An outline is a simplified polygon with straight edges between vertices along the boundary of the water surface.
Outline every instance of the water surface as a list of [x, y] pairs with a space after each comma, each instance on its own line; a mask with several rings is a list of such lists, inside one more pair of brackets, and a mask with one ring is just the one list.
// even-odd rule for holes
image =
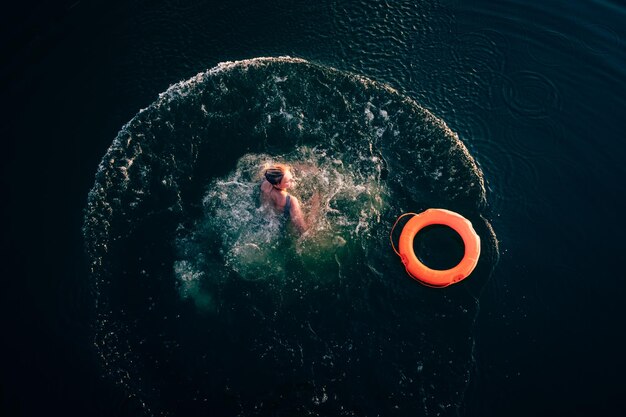
[[[2, 152], [6, 256], [1, 304], [8, 328], [2, 367], [2, 411], [31, 416], [59, 409], [75, 415], [137, 415], [170, 410], [172, 415], [191, 415], [211, 408], [203, 401], [212, 386], [223, 410], [252, 409], [262, 396], [218, 393], [248, 392], [246, 383], [269, 391], [268, 398], [287, 396], [300, 411], [334, 415], [341, 406], [353, 414], [444, 415], [622, 415], [621, 380], [625, 370], [621, 275], [624, 179], [624, 6], [614, 1], [565, 2], [473, 1], [434, 2], [213, 2], [181, 1], [28, 5], [3, 19], [3, 47], [8, 59], [1, 69], [7, 145]], [[389, 224], [398, 213], [434, 205], [449, 205], [479, 223], [484, 218], [496, 230], [501, 256], [493, 275], [480, 274], [444, 291], [432, 292], [407, 278], [386, 244]], [[296, 240], [285, 248], [285, 259], [270, 255], [283, 272], [266, 275], [248, 241], [274, 243], [271, 233], [241, 237], [253, 228], [230, 222], [229, 212], [256, 214], [252, 166], [275, 158], [322, 168], [298, 189], [305, 201], [319, 182], [329, 180], [344, 193], [324, 196], [329, 206], [317, 240]], [[289, 55], [307, 61], [254, 72], [261, 84], [233, 69], [195, 77], [223, 62]], [[448, 190], [434, 176], [438, 161], [458, 143], [463, 144], [440, 166], [457, 168], [455, 175], [443, 169], [441, 179], [454, 178]], [[291, 381], [313, 381], [314, 385], [263, 385], [270, 373]], [[214, 198], [225, 187], [242, 187], [239, 200]], [[87, 257], [82, 229], [86, 217], [94, 220], [89, 238]], [[325, 84], [298, 84], [301, 71]], [[275, 402], [258, 412], [290, 413]], [[222, 96], [227, 113], [205, 105]], [[243, 379], [245, 364], [259, 371], [251, 381]], [[252, 323], [259, 326], [258, 344], [240, 344], [252, 341]], [[217, 79], [239, 95], [221, 94]], [[333, 116], [340, 120], [340, 131], [331, 130]], [[333, 98], [345, 96], [352, 108]], [[484, 185], [468, 186], [477, 177]]]

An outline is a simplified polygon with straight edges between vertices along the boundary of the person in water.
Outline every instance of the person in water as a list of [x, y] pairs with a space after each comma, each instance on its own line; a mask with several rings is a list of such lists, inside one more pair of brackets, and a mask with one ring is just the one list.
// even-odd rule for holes
[[288, 192], [296, 183], [290, 167], [283, 164], [275, 164], [264, 170], [264, 178], [261, 187], [261, 197], [264, 204], [273, 208], [276, 212], [281, 213], [292, 222], [295, 227], [300, 233], [304, 233], [308, 229], [308, 225], [306, 224], [299, 200]]

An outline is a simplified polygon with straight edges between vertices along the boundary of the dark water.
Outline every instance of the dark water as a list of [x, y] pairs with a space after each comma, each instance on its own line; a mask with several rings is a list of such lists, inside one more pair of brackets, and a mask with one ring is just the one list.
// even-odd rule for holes
[[[3, 125], [4, 247], [2, 302], [4, 331], [0, 399], [3, 415], [38, 415], [44, 412], [102, 415], [620, 415], [626, 411], [620, 398], [625, 370], [621, 270], [623, 188], [624, 24], [626, 9], [614, 2], [426, 2], [228, 2], [167, 2], [32, 4], [6, 18], [2, 47], [8, 59], [2, 67]], [[387, 242], [389, 229], [398, 214], [439, 205], [462, 212], [471, 219], [483, 239], [483, 256], [476, 272], [464, 282], [444, 290], [427, 289], [407, 278]], [[256, 233], [253, 167], [274, 157], [320, 168], [300, 183], [303, 197], [329, 183], [323, 198], [328, 208], [316, 238], [284, 244], [271, 233]], [[285, 244], [279, 255], [253, 248]], [[246, 61], [204, 73], [229, 59]], [[432, 236], [429, 243], [459, 249]], [[287, 55], [299, 59], [248, 60]], [[269, 257], [274, 267], [269, 273], [263, 262]]]

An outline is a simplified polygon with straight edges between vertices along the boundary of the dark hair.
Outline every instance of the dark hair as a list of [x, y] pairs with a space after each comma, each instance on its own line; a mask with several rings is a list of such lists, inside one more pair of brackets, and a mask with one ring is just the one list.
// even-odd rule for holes
[[286, 165], [280, 164], [275, 164], [266, 170], [264, 174], [268, 182], [273, 185], [278, 185], [281, 181], [285, 173], [288, 168]]

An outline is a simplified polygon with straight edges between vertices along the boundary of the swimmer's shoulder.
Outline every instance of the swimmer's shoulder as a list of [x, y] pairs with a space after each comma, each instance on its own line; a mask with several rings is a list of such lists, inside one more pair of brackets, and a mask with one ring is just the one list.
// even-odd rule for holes
[[261, 189], [263, 192], [267, 192], [271, 190], [272, 186], [266, 179], [264, 179], [261, 184]]

